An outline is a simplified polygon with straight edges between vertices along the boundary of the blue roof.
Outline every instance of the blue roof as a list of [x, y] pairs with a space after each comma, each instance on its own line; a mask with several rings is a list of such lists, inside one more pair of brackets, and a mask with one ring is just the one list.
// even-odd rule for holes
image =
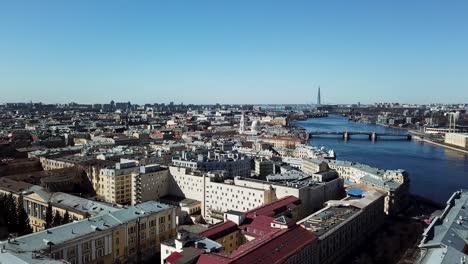
[[363, 196], [363, 194], [365, 191], [361, 189], [349, 189], [347, 192], [348, 195], [352, 196], [359, 197]]

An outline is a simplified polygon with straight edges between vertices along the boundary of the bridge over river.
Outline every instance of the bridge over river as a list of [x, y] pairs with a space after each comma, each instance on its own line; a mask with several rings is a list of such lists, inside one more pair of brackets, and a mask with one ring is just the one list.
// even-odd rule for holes
[[368, 136], [369, 140], [373, 140], [374, 141], [380, 138], [396, 139], [411, 140], [412, 136], [412, 134], [408, 133], [401, 133], [383, 132], [383, 133], [364, 131], [315, 131], [313, 132], [309, 132], [309, 138], [315, 137], [323, 135], [334, 135], [341, 136], [344, 140], [348, 140], [351, 139], [351, 136], [356, 135], [361, 135]]

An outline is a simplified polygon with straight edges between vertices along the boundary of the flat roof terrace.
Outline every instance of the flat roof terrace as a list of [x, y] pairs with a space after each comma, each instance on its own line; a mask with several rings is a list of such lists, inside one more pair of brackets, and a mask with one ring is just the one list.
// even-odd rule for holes
[[339, 225], [352, 217], [361, 210], [360, 209], [352, 206], [347, 207], [329, 207], [312, 215], [308, 218], [304, 219], [300, 224], [317, 236], [321, 236]]

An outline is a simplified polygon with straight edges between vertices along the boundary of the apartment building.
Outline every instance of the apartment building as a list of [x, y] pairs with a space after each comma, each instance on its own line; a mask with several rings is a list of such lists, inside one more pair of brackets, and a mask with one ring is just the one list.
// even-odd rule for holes
[[383, 210], [384, 204], [384, 196], [378, 192], [372, 191], [365, 191], [354, 189], [347, 197], [341, 200], [329, 201], [326, 207], [299, 221], [298, 224], [309, 231], [318, 238], [317, 249], [317, 254], [306, 263], [316, 263], [324, 264], [339, 263], [350, 253], [364, 241], [365, 236], [371, 234], [375, 231], [383, 224], [384, 218], [384, 214]]
[[185, 168], [173, 167], [169, 168], [171, 176], [171, 181], [169, 189], [169, 193], [175, 196], [184, 197], [196, 200], [202, 202], [202, 209], [201, 214], [208, 222], [217, 222], [222, 221], [224, 212], [231, 210], [246, 211], [259, 206], [270, 203], [275, 200], [273, 193], [270, 189], [255, 188], [248, 186], [241, 186], [236, 184], [234, 179], [226, 179], [225, 172], [221, 171], [216, 172], [204, 173]]
[[297, 225], [290, 217], [294, 217], [294, 212], [300, 205], [300, 199], [290, 196], [267, 205], [255, 208], [247, 212], [229, 211], [224, 214], [224, 222], [211, 227], [199, 234], [192, 233], [182, 230], [176, 238], [164, 241], [161, 247], [161, 264], [179, 264], [198, 263], [202, 264], [253, 263], [287, 263], [302, 264], [307, 262], [315, 254], [316, 237], [305, 229]]
[[268, 175], [273, 173], [274, 171], [274, 164], [271, 160], [260, 158], [256, 159], [255, 160], [255, 175], [258, 177], [263, 178]]
[[263, 142], [272, 144], [275, 148], [290, 148], [292, 149], [299, 145], [305, 144], [305, 140], [295, 136], [287, 135], [277, 135], [275, 136], [265, 136], [261, 138], [262, 143]]
[[7, 241], [1, 242], [0, 263], [70, 263], [74, 264], [97, 263], [101, 264], [126, 263], [138, 263], [160, 253], [160, 242], [175, 236], [176, 225], [175, 220], [175, 208], [171, 206], [152, 201], [112, 212], [99, 216], [86, 219], [17, 238], [13, 241]]
[[205, 200], [206, 220], [212, 223], [219, 222], [224, 220], [224, 213], [230, 210], [240, 211], [244, 212], [263, 205], [268, 204], [276, 200], [276, 198], [272, 189], [263, 189], [246, 186], [237, 185], [234, 180], [229, 179], [222, 182], [209, 182], [206, 189]]
[[403, 170], [385, 170], [372, 167], [365, 164], [347, 161], [335, 160], [304, 159], [304, 166], [303, 171], [309, 174], [329, 169], [335, 170], [344, 181], [346, 186], [364, 188], [373, 189], [385, 194], [385, 205], [384, 210], [386, 214], [392, 215], [397, 213], [409, 203], [409, 176], [407, 172]]
[[172, 162], [173, 166], [193, 169], [203, 171], [217, 171], [222, 170], [226, 172], [226, 176], [232, 178], [236, 176], [250, 177], [251, 171], [251, 160], [247, 157], [235, 152], [227, 152], [229, 153], [209, 151], [205, 154], [198, 154], [194, 158], [192, 153], [186, 152], [184, 151], [181, 157], [173, 157]]
[[161, 242], [161, 264], [177, 263], [177, 261], [185, 263], [194, 263], [199, 256], [205, 252], [208, 253], [208, 252], [217, 251], [221, 249], [222, 245], [210, 239], [201, 236], [197, 234], [191, 233], [182, 229], [177, 231], [176, 237]]
[[23, 207], [28, 215], [33, 232], [38, 232], [45, 229], [45, 225], [46, 211], [49, 204], [52, 208], [53, 215], [58, 214], [62, 217], [68, 212], [71, 220], [81, 220], [88, 217], [101, 215], [118, 210], [118, 209], [106, 204], [90, 200], [65, 193], [60, 192], [50, 193], [38, 186], [39, 188], [21, 194], [19, 201], [23, 203]]
[[44, 170], [53, 170], [66, 168], [73, 167], [79, 164], [80, 163], [88, 161], [95, 159], [94, 157], [84, 156], [80, 156], [70, 155], [66, 156], [58, 154], [56, 155], [43, 155], [39, 156], [40, 162]]
[[308, 175], [299, 171], [289, 171], [282, 174], [272, 175], [267, 181], [248, 178], [237, 177], [233, 180], [235, 185], [253, 188], [263, 190], [268, 190], [272, 197], [272, 201], [288, 196], [293, 196], [299, 198], [302, 202], [302, 208], [301, 217], [308, 215], [322, 208], [325, 202], [332, 199], [338, 199], [343, 197], [343, 180], [336, 175], [332, 177], [326, 177], [327, 181], [320, 182]]
[[468, 134], [466, 133], [446, 133], [445, 135], [444, 142], [447, 144], [449, 144], [464, 148], [467, 148], [468, 146]]
[[131, 173], [132, 181], [132, 205], [152, 200], [159, 200], [160, 197], [167, 195], [169, 191], [169, 187], [170, 177], [168, 168], [164, 168], [157, 164], [152, 165], [140, 166], [139, 171]]
[[457, 263], [466, 263], [468, 256], [467, 246], [468, 242], [467, 229], [466, 221], [468, 220], [468, 191], [464, 190], [460, 190], [455, 192], [446, 203], [446, 206], [440, 215], [434, 218], [424, 232], [419, 246], [420, 250], [420, 255], [417, 263], [422, 264], [434, 264]]
[[10, 195], [10, 193], [14, 199], [15, 197], [15, 199], [18, 204], [18, 198], [22, 196], [23, 194], [32, 192], [33, 191], [38, 189], [42, 189], [42, 187], [28, 183], [19, 181], [16, 181], [5, 177], [1, 177], [0, 180], [0, 195]]
[[131, 204], [132, 200], [132, 173], [138, 173], [141, 168], [137, 166], [136, 161], [132, 161], [126, 160], [127, 161], [116, 163], [115, 167], [109, 168], [105, 168], [100, 171], [100, 176], [97, 180], [97, 185], [95, 190], [98, 197], [106, 202], [116, 204]]

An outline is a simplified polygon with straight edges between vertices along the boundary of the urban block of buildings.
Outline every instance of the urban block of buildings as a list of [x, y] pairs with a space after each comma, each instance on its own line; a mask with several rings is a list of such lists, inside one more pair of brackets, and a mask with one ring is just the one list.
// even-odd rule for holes
[[430, 224], [425, 230], [422, 236], [422, 239], [419, 245], [421, 256], [417, 263], [426, 264], [438, 264], [461, 263], [466, 263], [468, 256], [468, 191], [462, 190], [454, 193], [447, 201], [446, 206], [441, 215], [433, 218]]
[[152, 201], [111, 212], [106, 214], [77, 221], [57, 227], [1, 242], [0, 263], [65, 263], [81, 264], [88, 263], [138, 263], [153, 256], [160, 251], [160, 242], [175, 235], [176, 230], [175, 215], [175, 207]]

